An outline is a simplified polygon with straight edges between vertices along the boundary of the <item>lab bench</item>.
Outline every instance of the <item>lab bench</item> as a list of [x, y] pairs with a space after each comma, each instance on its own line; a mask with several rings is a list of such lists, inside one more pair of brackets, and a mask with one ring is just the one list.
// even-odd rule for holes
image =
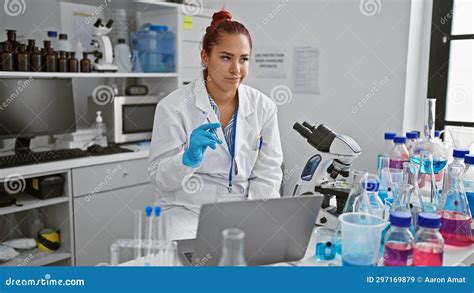
[[64, 179], [63, 196], [41, 200], [23, 191], [17, 193], [13, 195], [22, 206], [11, 206], [0, 208], [0, 216], [14, 214], [18, 224], [18, 233], [25, 235], [28, 229], [26, 220], [32, 209], [41, 209], [46, 227], [52, 227], [60, 229], [60, 238], [61, 248], [53, 253], [45, 253], [38, 250], [24, 251], [17, 257], [11, 261], [0, 264], [4, 266], [79, 265], [93, 265], [110, 260], [110, 247], [115, 240], [121, 238], [131, 238], [133, 234], [133, 211], [150, 204], [155, 200], [155, 188], [148, 181], [147, 165], [149, 152], [147, 147], [131, 147], [135, 152], [90, 157], [31, 165], [5, 169], [0, 169], [0, 183], [4, 184], [9, 180], [17, 180], [18, 185], [25, 184], [25, 180], [35, 177], [49, 175], [61, 175]]

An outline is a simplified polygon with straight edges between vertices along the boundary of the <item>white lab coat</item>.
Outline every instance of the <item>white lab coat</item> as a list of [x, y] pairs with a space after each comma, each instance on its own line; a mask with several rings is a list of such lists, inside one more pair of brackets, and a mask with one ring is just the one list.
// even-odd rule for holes
[[[156, 185], [159, 202], [168, 213], [169, 235], [171, 239], [195, 238], [199, 209], [202, 204], [220, 201], [280, 197], [279, 190], [282, 178], [281, 166], [283, 157], [277, 118], [277, 108], [272, 100], [257, 90], [245, 85], [240, 85], [238, 90], [239, 101], [235, 147], [235, 157], [238, 173], [233, 179], [232, 193], [228, 192], [228, 177], [231, 161], [231, 157], [221, 128], [217, 129], [218, 136], [224, 142], [214, 150], [208, 148], [199, 167], [193, 168], [183, 165], [182, 158], [191, 134], [194, 129], [207, 122], [207, 117], [212, 122], [219, 122], [217, 117], [210, 104], [203, 77], [174, 91], [158, 103], [155, 114], [148, 169], [150, 176], [150, 181]], [[263, 143], [259, 151], [259, 139], [261, 135]]]

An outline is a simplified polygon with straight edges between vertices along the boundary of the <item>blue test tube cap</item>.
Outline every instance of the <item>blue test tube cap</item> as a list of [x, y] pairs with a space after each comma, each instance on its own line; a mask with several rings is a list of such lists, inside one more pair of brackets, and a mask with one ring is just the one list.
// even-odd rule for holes
[[466, 154], [464, 158], [464, 160], [465, 164], [474, 165], [474, 155], [468, 154]]
[[439, 228], [441, 224], [440, 217], [438, 214], [434, 213], [419, 213], [418, 216], [418, 224], [420, 227], [429, 228], [435, 228], [435, 229]]
[[384, 135], [384, 139], [387, 140], [393, 140], [396, 135], [396, 133], [394, 132], [385, 132]]
[[469, 154], [469, 150], [467, 149], [454, 149], [453, 152], [453, 157], [455, 158], [459, 158], [464, 159], [465, 157], [465, 155]]
[[411, 139], [417, 139], [418, 137], [418, 133], [414, 132], [406, 132], [406, 138]]
[[153, 211], [153, 207], [151, 206], [146, 206], [145, 208], [146, 216], [149, 217], [151, 216]]
[[406, 143], [406, 137], [402, 136], [395, 136], [394, 139], [394, 143], [399, 144]]
[[390, 213], [390, 224], [394, 226], [401, 227], [410, 227], [411, 223], [411, 214], [408, 212], [399, 211], [395, 211]]
[[161, 212], [162, 211], [160, 206], [155, 206], [154, 208], [154, 212], [156, 217], [160, 216]]

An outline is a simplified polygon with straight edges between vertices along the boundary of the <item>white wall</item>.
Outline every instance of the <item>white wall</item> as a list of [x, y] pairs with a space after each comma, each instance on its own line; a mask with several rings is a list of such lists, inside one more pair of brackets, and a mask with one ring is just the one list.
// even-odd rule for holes
[[[223, 5], [234, 14], [234, 19], [245, 24], [252, 34], [254, 45], [254, 51], [261, 47], [271, 47], [282, 48], [289, 56], [289, 63], [292, 64], [292, 50], [295, 45], [315, 45], [320, 49], [319, 78], [320, 94], [305, 95], [293, 93], [291, 102], [279, 107], [280, 127], [287, 171], [285, 192], [288, 193], [295, 184], [301, 168], [306, 160], [313, 153], [312, 149], [292, 128], [293, 122], [306, 120], [315, 124], [323, 123], [340, 133], [352, 136], [362, 146], [362, 155], [354, 163], [354, 167], [374, 171], [376, 163], [376, 154], [382, 147], [384, 131], [392, 130], [401, 133], [404, 123], [406, 80], [410, 17], [412, 4], [410, 0], [390, 0], [368, 1], [376, 4], [376, 13], [370, 17], [370, 6], [363, 6], [365, 0], [319, 0], [315, 1], [291, 0], [260, 1], [256, 4], [252, 1], [206, 1], [204, 4], [218, 9]], [[293, 67], [289, 65], [286, 79], [258, 78], [254, 69], [246, 82], [269, 95], [273, 87], [280, 85], [292, 86]], [[410, 127], [417, 123], [410, 120]]]

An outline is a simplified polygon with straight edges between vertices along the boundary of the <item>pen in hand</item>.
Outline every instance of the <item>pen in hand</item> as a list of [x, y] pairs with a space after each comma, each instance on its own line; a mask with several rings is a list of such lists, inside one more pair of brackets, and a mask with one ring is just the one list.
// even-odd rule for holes
[[[221, 139], [218, 137], [216, 129], [214, 129], [210, 131], [215, 135], [216, 139], [216, 141], [218, 144], [222, 144], [223, 143]], [[207, 116], [206, 120], [207, 118], [208, 123], [211, 123], [210, 119]]]

